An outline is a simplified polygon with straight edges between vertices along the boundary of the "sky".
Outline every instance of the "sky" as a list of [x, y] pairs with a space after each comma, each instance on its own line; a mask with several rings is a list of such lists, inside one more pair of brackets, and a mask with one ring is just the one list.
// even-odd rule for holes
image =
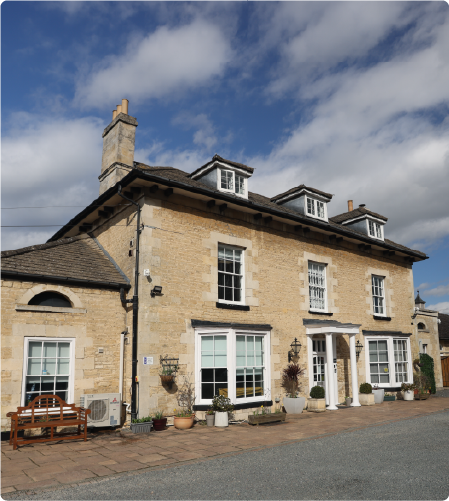
[[1, 8], [2, 104], [2, 250], [42, 243], [98, 196], [103, 131], [122, 98], [129, 99], [129, 114], [138, 119], [135, 160], [152, 165], [168, 165], [190, 172], [207, 162], [215, 154], [256, 168], [248, 189], [270, 197], [303, 183], [335, 195], [328, 208], [330, 217], [346, 211], [349, 199], [389, 218], [384, 230], [386, 238], [427, 253], [431, 259], [413, 265], [415, 287], [430, 308], [449, 314], [449, 5], [445, 2], [3, 2]]

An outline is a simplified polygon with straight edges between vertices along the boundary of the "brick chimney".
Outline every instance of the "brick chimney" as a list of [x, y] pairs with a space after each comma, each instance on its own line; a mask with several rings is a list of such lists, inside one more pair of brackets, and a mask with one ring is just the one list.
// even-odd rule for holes
[[121, 105], [117, 105], [117, 109], [112, 112], [112, 121], [105, 129], [103, 133], [103, 147], [101, 173], [99, 177], [100, 183], [100, 195], [118, 182], [132, 169], [134, 160], [135, 138], [136, 128], [138, 124], [136, 119], [128, 114], [128, 99], [122, 99]]
[[348, 212], [351, 212], [353, 209], [353, 200], [348, 200]]

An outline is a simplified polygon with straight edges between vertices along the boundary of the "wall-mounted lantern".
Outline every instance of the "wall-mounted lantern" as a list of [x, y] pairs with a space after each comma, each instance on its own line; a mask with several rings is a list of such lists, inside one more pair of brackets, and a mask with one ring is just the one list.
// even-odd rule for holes
[[356, 349], [356, 357], [358, 361], [359, 357], [359, 356], [363, 348], [363, 346], [358, 339], [355, 347]]
[[288, 353], [288, 359], [290, 363], [293, 358], [297, 359], [299, 355], [300, 350], [302, 345], [300, 343], [297, 339], [296, 336], [294, 340], [291, 344], [291, 349]]

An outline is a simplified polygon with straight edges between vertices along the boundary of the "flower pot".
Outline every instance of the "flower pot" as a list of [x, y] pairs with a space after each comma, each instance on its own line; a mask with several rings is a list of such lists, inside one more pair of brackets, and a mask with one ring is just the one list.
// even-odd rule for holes
[[288, 414], [301, 414], [305, 406], [306, 398], [304, 397], [291, 398], [289, 397], [284, 397], [283, 400], [283, 405], [285, 409]]
[[131, 423], [131, 431], [134, 433], [149, 433], [151, 430], [153, 426], [153, 421], [148, 421], [150, 422], [138, 423]]
[[375, 405], [375, 398], [373, 393], [367, 394], [363, 393], [359, 393], [359, 401], [362, 406], [369, 405]]
[[375, 404], [381, 404], [384, 400], [384, 396], [385, 390], [383, 389], [373, 389]]
[[346, 397], [345, 400], [345, 405], [347, 406], [351, 406], [352, 400], [352, 398], [350, 397]]
[[384, 397], [384, 401], [394, 401], [396, 400], [396, 396], [394, 395], [385, 395]]
[[312, 412], [323, 412], [327, 409], [326, 408], [325, 398], [309, 398], [308, 400], [308, 404], [307, 411]]
[[167, 384], [171, 385], [174, 381], [175, 376], [173, 375], [160, 375], [161, 383], [163, 384]]
[[165, 429], [166, 428], [167, 418], [155, 419], [153, 417], [153, 427], [155, 431], [161, 431]]
[[215, 412], [215, 427], [227, 427], [228, 425], [228, 413], [226, 412]]
[[194, 423], [194, 419], [195, 415], [193, 413], [191, 416], [185, 417], [174, 417], [174, 424], [175, 428], [180, 429], [188, 429], [192, 427]]
[[406, 390], [408, 391], [404, 391], [403, 395], [403, 399], [406, 401], [413, 401], [414, 399], [414, 392], [411, 390]]
[[214, 426], [215, 417], [214, 414], [206, 414], [206, 422], [207, 426], [212, 427]]
[[286, 414], [281, 412], [279, 413], [273, 413], [263, 414], [249, 415], [248, 418], [248, 423], [252, 425], [257, 425], [261, 424], [274, 422], [285, 421]]

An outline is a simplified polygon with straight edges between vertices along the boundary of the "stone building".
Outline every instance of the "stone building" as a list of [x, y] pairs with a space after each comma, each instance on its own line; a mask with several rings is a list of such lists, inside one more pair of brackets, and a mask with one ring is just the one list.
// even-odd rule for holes
[[[251, 408], [267, 405], [285, 392], [281, 385], [281, 374], [291, 356], [292, 344], [300, 343], [298, 363], [306, 370], [301, 382], [301, 394], [307, 396], [313, 385], [325, 386], [328, 408], [332, 409], [348, 395], [358, 404], [358, 385], [367, 381], [389, 390], [398, 389], [402, 382], [412, 381], [412, 362], [419, 352], [419, 338], [414, 316], [413, 263], [428, 258], [425, 254], [388, 240], [387, 218], [361, 205], [354, 209], [350, 200], [347, 213], [330, 217], [333, 195], [302, 184], [270, 199], [250, 191], [254, 168], [216, 156], [191, 173], [170, 167], [150, 166], [134, 161], [134, 145], [137, 120], [128, 115], [126, 99], [122, 109], [117, 110], [103, 134], [104, 145], [100, 181], [100, 196], [53, 236], [51, 242], [87, 234], [104, 248], [133, 285], [137, 261], [139, 274], [138, 299], [138, 346], [137, 361], [139, 415], [144, 416], [158, 409], [170, 414], [177, 405], [177, 389], [185, 375], [195, 384], [197, 413], [201, 416], [215, 394], [225, 394], [234, 402], [237, 417], [245, 417]], [[175, 384], [170, 387], [162, 384], [159, 375], [164, 356], [177, 361], [179, 369]], [[130, 303], [123, 302], [126, 327], [131, 333], [132, 311]], [[127, 372], [126, 388], [132, 384]]]
[[26, 404], [36, 396], [43, 393], [55, 393], [66, 401], [78, 403], [83, 393], [123, 393], [124, 370], [129, 366], [127, 345], [124, 341], [127, 319], [120, 298], [120, 288], [129, 289], [130, 283], [96, 239], [85, 235], [60, 239], [49, 243], [1, 253], [2, 263], [2, 431], [8, 431], [9, 425], [6, 414]]

